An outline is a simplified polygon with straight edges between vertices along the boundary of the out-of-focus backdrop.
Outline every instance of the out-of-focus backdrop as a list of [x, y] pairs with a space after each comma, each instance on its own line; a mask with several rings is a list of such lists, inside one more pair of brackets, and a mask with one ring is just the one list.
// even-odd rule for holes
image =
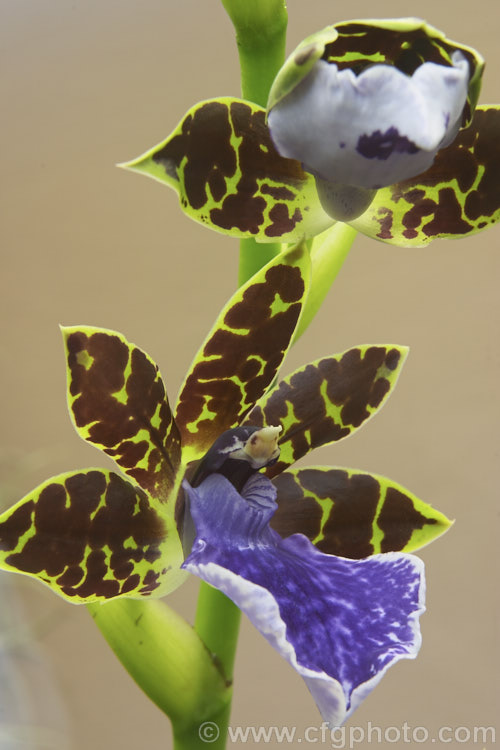
[[[75, 436], [66, 411], [64, 362], [58, 324], [86, 323], [120, 330], [159, 362], [172, 400], [187, 366], [223, 302], [235, 288], [238, 244], [189, 221], [180, 211], [175, 194], [163, 186], [113, 167], [165, 138], [192, 104], [207, 97], [239, 94], [238, 62], [232, 28], [219, 0], [0, 0], [2, 136], [1, 265], [1, 507], [7, 507], [44, 479], [67, 469], [110, 465], [102, 455]], [[389, 728], [424, 727], [430, 735], [415, 734], [420, 747], [434, 747], [439, 727], [466, 728], [448, 747], [472, 747], [474, 727], [495, 726], [498, 704], [498, 560], [499, 276], [499, 228], [467, 240], [435, 242], [426, 249], [406, 250], [359, 238], [320, 314], [288, 359], [286, 371], [307, 361], [361, 343], [402, 343], [412, 350], [394, 395], [381, 413], [352, 439], [317, 452], [312, 462], [360, 468], [385, 474], [407, 486], [457, 521], [446, 536], [420, 553], [427, 563], [428, 611], [422, 619], [423, 645], [418, 660], [398, 663], [350, 721], [368, 733], [369, 723], [382, 729], [382, 745], [395, 741]], [[83, 750], [107, 748], [172, 747], [168, 722], [133, 683], [104, 642], [84, 607], [72, 607], [29, 579], [0, 574], [0, 612], [17, 615], [0, 618], [0, 674], [16, 676], [16, 709], [26, 700], [26, 711], [6, 708], [14, 690], [5, 676], [0, 689], [0, 748]], [[385, 0], [375, 5], [372, 0], [289, 0], [289, 52], [304, 36], [332, 22], [358, 17], [417, 15], [484, 53], [487, 63], [481, 102], [500, 101], [498, 28], [500, 20], [499, 0], [479, 0], [467, 5], [445, 0]], [[233, 726], [297, 726], [299, 735], [308, 726], [321, 726], [321, 718], [301, 680], [247, 622], [243, 623], [237, 662]], [[193, 613], [197, 583], [193, 578], [169, 600], [189, 618]], [[31, 740], [23, 722], [38, 727], [38, 740]], [[325, 746], [350, 747], [347, 733], [344, 745], [327, 737]], [[357, 747], [378, 746], [374, 733]]]

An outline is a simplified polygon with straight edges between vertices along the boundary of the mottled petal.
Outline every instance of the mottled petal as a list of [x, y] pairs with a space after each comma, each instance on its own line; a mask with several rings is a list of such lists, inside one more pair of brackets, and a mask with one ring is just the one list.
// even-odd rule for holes
[[0, 568], [28, 575], [42, 581], [56, 593], [73, 603], [85, 603], [123, 597], [162, 596], [178, 586], [184, 577], [180, 567], [183, 557], [180, 542], [173, 519], [162, 515], [163, 506], [155, 502], [143, 491], [113, 472], [97, 469], [62, 474], [49, 479], [0, 516]]
[[245, 419], [243, 423], [260, 427], [283, 425], [283, 433], [279, 441], [281, 452], [278, 462], [267, 470], [268, 476], [274, 476], [314, 448], [345, 438], [362, 425], [382, 407], [396, 383], [408, 351], [405, 347], [387, 345], [356, 347], [345, 352], [310, 363], [282, 380], [278, 385], [263, 396]]
[[476, 109], [472, 123], [467, 129], [461, 130], [452, 144], [439, 152], [433, 165], [423, 174], [379, 191], [367, 211], [350, 224], [364, 234], [391, 244], [402, 246], [422, 246], [437, 238], [459, 238], [474, 234], [500, 221], [500, 106], [492, 106], [481, 106]]
[[382, 552], [399, 551], [410, 552], [425, 546], [450, 528], [451, 522], [441, 513], [422, 501], [404, 487], [385, 477], [352, 469], [323, 467], [287, 470], [272, 480], [277, 490], [278, 509], [271, 522], [271, 526], [284, 538], [298, 532], [306, 535], [320, 551], [354, 559], [358, 559]]
[[156, 364], [146, 353], [127, 341], [122, 334], [105, 329], [80, 326], [62, 328], [66, 349], [68, 376], [68, 406], [75, 427], [80, 436], [112, 457], [128, 475], [152, 496], [165, 501], [175, 483], [176, 471], [180, 464], [180, 437], [170, 409], [161, 375]]
[[268, 525], [275, 508], [275, 490], [265, 477], [256, 474], [247, 484], [241, 497], [225, 478], [213, 474], [195, 490], [186, 485], [191, 511], [197, 530], [197, 539], [183, 567], [219, 589], [236, 603], [272, 645], [303, 677], [325, 720], [333, 726], [339, 726], [378, 683], [388, 667], [401, 658], [415, 658], [420, 645], [418, 618], [423, 610], [424, 587], [422, 562], [412, 556], [394, 553], [354, 561], [322, 554], [302, 535], [294, 535], [283, 541]]
[[372, 189], [379, 188], [423, 172], [431, 165], [439, 148], [453, 139], [459, 128], [467, 95], [469, 76], [469, 65], [460, 52], [455, 52], [452, 68], [427, 62], [418, 67], [411, 77], [390, 65], [373, 65], [357, 76], [351, 69], [341, 70], [324, 60], [318, 60], [309, 75], [286, 97], [269, 112], [268, 123], [274, 144], [282, 155], [302, 162], [306, 170], [328, 181]]
[[283, 158], [273, 146], [265, 120], [265, 110], [254, 103], [230, 98], [221, 98], [202, 102], [192, 107], [167, 139], [136, 159], [121, 166], [146, 175], [173, 188], [178, 193], [181, 207], [191, 218], [212, 229], [234, 237], [252, 237], [261, 242], [294, 242], [321, 232], [334, 222], [323, 210], [317, 196], [313, 177], [304, 172], [299, 162]]
[[307, 250], [302, 244], [278, 256], [261, 270], [236, 292], [220, 313], [218, 320], [193, 361], [179, 396], [175, 417], [182, 437], [183, 457], [186, 461], [200, 458], [223, 432], [237, 425], [270, 385], [290, 345], [309, 287], [310, 264]]

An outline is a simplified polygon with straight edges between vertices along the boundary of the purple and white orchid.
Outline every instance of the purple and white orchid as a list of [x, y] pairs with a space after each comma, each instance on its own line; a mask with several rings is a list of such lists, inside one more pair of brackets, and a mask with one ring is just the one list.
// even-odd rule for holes
[[396, 383], [407, 349], [393, 345], [364, 345], [309, 363], [272, 385], [295, 332], [310, 286], [310, 266], [306, 246], [299, 245], [276, 257], [237, 291], [223, 309], [192, 364], [173, 410], [156, 363], [118, 332], [85, 326], [64, 329], [70, 414], [79, 435], [114, 458], [127, 477], [105, 469], [70, 471], [47, 480], [0, 516], [0, 568], [35, 577], [67, 600], [78, 604], [163, 596], [180, 584], [189, 571], [228, 595], [305, 680], [324, 717], [332, 726], [342, 723], [397, 659], [415, 657], [420, 644], [418, 618], [423, 609], [423, 563], [407, 553], [426, 544], [450, 526], [446, 518], [392, 480], [355, 470], [326, 467], [292, 468], [293, 464], [313, 449], [345, 438], [372, 417], [385, 401]]
[[191, 484], [184, 482], [190, 516], [196, 528], [196, 539], [182, 567], [222, 591], [242, 610], [268, 641], [304, 679], [324, 719], [332, 727], [341, 725], [379, 682], [387, 669], [400, 658], [415, 658], [421, 642], [418, 618], [424, 610], [425, 581], [422, 561], [413, 555], [393, 552], [355, 560], [322, 553], [302, 534], [294, 534], [284, 539], [269, 526], [277, 507], [277, 490], [269, 478], [256, 472], [259, 467], [277, 461], [277, 442], [280, 428], [239, 427], [222, 435], [202, 461]]

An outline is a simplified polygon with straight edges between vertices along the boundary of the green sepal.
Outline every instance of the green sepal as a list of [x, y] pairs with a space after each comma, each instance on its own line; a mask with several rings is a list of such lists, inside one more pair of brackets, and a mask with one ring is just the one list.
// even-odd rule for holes
[[176, 474], [180, 464], [180, 438], [172, 415], [159, 369], [152, 359], [118, 332], [87, 326], [62, 328], [67, 362], [68, 406], [75, 429], [82, 438], [104, 451], [138, 484], [151, 495], [165, 502], [176, 481]]
[[336, 39], [338, 35], [335, 26], [329, 26], [303, 39], [293, 52], [287, 59], [275, 78], [269, 94], [267, 105], [268, 112], [297, 86], [307, 75], [316, 63], [323, 55], [326, 45]]
[[347, 437], [362, 425], [382, 407], [395, 385], [408, 352], [406, 347], [387, 345], [366, 345], [350, 349], [345, 352], [313, 362], [295, 371], [262, 397], [244, 420], [245, 424], [259, 426], [283, 426], [283, 432], [279, 440], [280, 456], [277, 462], [266, 470], [267, 475], [273, 477], [315, 448]]
[[288, 350], [308, 292], [310, 279], [310, 263], [307, 248], [301, 243], [276, 257], [240, 288], [223, 308], [215, 324], [192, 363], [180, 392], [175, 413], [175, 420], [182, 437], [182, 455], [185, 462], [200, 458], [210, 447], [219, 435], [238, 424], [271, 384]]
[[270, 525], [284, 537], [297, 533], [305, 534], [318, 549], [325, 553], [356, 559], [363, 558], [373, 554], [395, 551], [411, 552], [424, 546], [443, 534], [453, 524], [444, 515], [419, 499], [412, 493], [397, 483], [385, 477], [350, 469], [315, 466], [302, 469], [291, 469], [272, 480], [277, 490], [278, 509]]
[[174, 733], [180, 732], [195, 723], [199, 726], [204, 720], [215, 715], [228, 704], [231, 694], [231, 687], [226, 681], [212, 655], [191, 626], [178, 614], [163, 602], [121, 600], [100, 604], [89, 605], [89, 610], [97, 625], [121, 662], [140, 687], [148, 696], [172, 721]]
[[371, 19], [349, 21], [327, 27], [305, 39], [289, 57], [275, 79], [268, 101], [268, 111], [295, 88], [311, 70], [317, 60], [322, 59], [342, 69], [350, 67], [357, 75], [366, 67], [375, 64], [393, 65], [410, 76], [420, 64], [427, 62], [451, 66], [453, 52], [460, 51], [468, 61], [470, 72], [468, 98], [464, 111], [462, 125], [466, 126], [470, 123], [479, 95], [484, 62], [480, 54], [474, 49], [447, 39], [441, 31], [417, 18]]
[[193, 219], [217, 231], [238, 238], [253, 238], [261, 242], [295, 242], [319, 233], [334, 222], [323, 210], [317, 196], [314, 178], [303, 170], [299, 162], [281, 157], [274, 147], [265, 120], [265, 110], [256, 104], [235, 98], [220, 98], [201, 102], [191, 108], [177, 127], [167, 139], [136, 159], [120, 166], [146, 175], [173, 188], [178, 193], [182, 209]]
[[434, 163], [426, 172], [406, 181], [379, 190], [368, 210], [350, 225], [364, 234], [387, 243], [402, 246], [423, 246], [436, 238], [458, 238], [470, 236], [500, 221], [500, 105], [490, 106], [479, 106], [475, 111], [472, 123], [469, 127], [460, 131], [452, 144], [438, 152]]
[[162, 596], [178, 587], [187, 575], [179, 569], [183, 561], [182, 547], [172, 515], [165, 515], [163, 505], [148, 496], [145, 492], [114, 472], [98, 468], [64, 473], [47, 480], [0, 516], [0, 568], [34, 577], [41, 581], [66, 600], [77, 604], [123, 597]]

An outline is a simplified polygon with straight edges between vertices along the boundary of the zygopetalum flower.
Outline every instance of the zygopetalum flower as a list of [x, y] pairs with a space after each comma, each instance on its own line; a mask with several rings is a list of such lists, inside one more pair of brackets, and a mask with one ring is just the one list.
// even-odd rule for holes
[[267, 112], [255, 104], [232, 98], [213, 99], [195, 105], [166, 140], [126, 166], [175, 188], [185, 213], [208, 227], [238, 237], [252, 237], [262, 242], [290, 242], [318, 235], [339, 219], [371, 237], [401, 246], [421, 246], [438, 237], [463, 237], [481, 230], [500, 220], [500, 106], [476, 107], [483, 68], [482, 57], [470, 48], [447, 40], [441, 32], [417, 19], [344, 22], [327, 28], [302, 42], [279, 72], [270, 94]]
[[[270, 643], [303, 677], [324, 719], [333, 727], [342, 724], [380, 680], [388, 667], [402, 658], [415, 658], [421, 641], [418, 619], [424, 608], [425, 585], [422, 561], [413, 555], [392, 552], [355, 560], [322, 553], [301, 533], [284, 539], [269, 526], [276, 509], [277, 489], [267, 477], [256, 473], [237, 491], [229, 478], [215, 472], [195, 488], [185, 482], [191, 514], [198, 532], [192, 550], [183, 567], [222, 591], [234, 601]], [[233, 473], [229, 457], [225, 462], [228, 477]]]
[[[314, 448], [347, 437], [383, 406], [397, 379], [407, 350], [393, 345], [362, 346], [313, 362], [273, 386], [274, 379], [293, 337], [309, 287], [309, 253], [300, 245], [275, 258], [230, 299], [193, 362], [172, 414], [158, 368], [148, 356], [117, 332], [87, 327], [63, 328], [68, 370], [68, 403], [78, 434], [114, 458], [128, 477], [101, 468], [67, 472], [45, 482], [0, 517], [0, 567], [38, 578], [72, 603], [104, 601], [118, 597], [159, 597], [182, 582], [184, 557], [180, 529], [187, 552], [197, 538], [184, 567], [221, 588], [238, 604], [305, 678], [325, 717], [337, 724], [353, 708], [395, 659], [415, 655], [420, 640], [416, 620], [422, 608], [421, 563], [405, 553], [431, 541], [450, 525], [446, 518], [392, 480], [355, 470], [328, 468], [290, 469], [291, 464]], [[304, 650], [308, 642], [326, 646], [319, 654]], [[191, 514], [184, 514], [186, 492]], [[254, 473], [264, 466], [268, 477]]]

